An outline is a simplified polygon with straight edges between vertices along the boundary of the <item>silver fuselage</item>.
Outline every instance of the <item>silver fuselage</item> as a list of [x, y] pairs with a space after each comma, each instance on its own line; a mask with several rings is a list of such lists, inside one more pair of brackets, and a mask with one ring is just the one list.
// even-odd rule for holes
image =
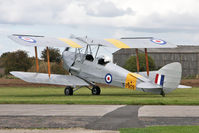
[[[63, 59], [64, 65], [63, 63], [64, 68], [70, 72], [72, 74], [88, 82], [89, 83], [99, 83], [126, 88], [134, 90], [138, 90], [146, 92], [151, 92], [156, 94], [160, 94], [162, 87], [166, 93], [167, 93], [175, 89], [176, 89], [179, 84], [181, 77], [181, 64], [179, 63], [172, 63], [167, 65], [163, 67], [158, 71], [156, 71], [150, 72], [150, 76], [146, 76], [146, 72], [134, 73], [131, 72], [117, 65], [110, 62], [103, 65], [99, 63], [100, 58], [95, 58], [94, 57], [92, 61], [86, 59], [86, 54], [82, 54], [80, 53], [78, 54], [74, 52], [64, 51], [63, 54]], [[157, 73], [161, 75], [165, 75], [164, 86], [160, 86], [155, 83], [155, 78], [157, 74]]]
[[[64, 68], [70, 72], [72, 74], [86, 80], [87, 81], [91, 82], [98, 83], [106, 84], [121, 87], [125, 87], [125, 84], [128, 73], [130, 73], [129, 71], [117, 65], [110, 62], [104, 65], [99, 64], [98, 62], [99, 58], [96, 58], [92, 61], [86, 60], [84, 57], [86, 56], [83, 54], [75, 54], [75, 52], [64, 51], [63, 54], [63, 56]], [[110, 83], [106, 81], [106, 75], [109, 74], [113, 77], [110, 78], [112, 78]]]

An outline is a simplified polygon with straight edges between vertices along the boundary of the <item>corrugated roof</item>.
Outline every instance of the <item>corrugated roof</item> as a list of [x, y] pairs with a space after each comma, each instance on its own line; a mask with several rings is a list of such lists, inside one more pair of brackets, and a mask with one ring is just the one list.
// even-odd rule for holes
[[[149, 48], [147, 49], [148, 53], [199, 53], [199, 46], [193, 45], [187, 46], [189, 45], [178, 45], [178, 47], [176, 48], [159, 48], [153, 49]], [[121, 49], [112, 54], [118, 54], [122, 53], [123, 54], [127, 53], [131, 53], [135, 50], [129, 49]], [[143, 52], [144, 52], [144, 49], [138, 49]]]
[[[199, 46], [192, 46], [194, 45], [190, 46], [185, 46], [181, 45], [176, 48], [171, 48], [157, 49], [148, 49], [148, 52], [151, 53], [199, 53]], [[142, 51], [144, 51], [143, 49]]]

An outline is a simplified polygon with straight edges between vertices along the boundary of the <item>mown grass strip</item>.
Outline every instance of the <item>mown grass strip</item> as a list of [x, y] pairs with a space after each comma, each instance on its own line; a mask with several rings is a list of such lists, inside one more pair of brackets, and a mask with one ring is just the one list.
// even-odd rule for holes
[[198, 133], [199, 131], [199, 126], [150, 126], [152, 127], [140, 128], [128, 128], [120, 129], [120, 133]]
[[0, 104], [56, 104], [116, 104], [139, 105], [199, 105], [199, 88], [181, 89], [177, 89], [171, 93], [167, 94], [165, 98], [160, 95], [156, 95], [149, 93], [142, 92], [130, 90], [122, 88], [100, 88], [102, 89], [101, 94], [100, 96], [95, 96], [91, 95], [91, 93], [87, 88], [83, 88], [75, 92], [73, 96], [65, 96], [64, 93], [64, 88], [62, 87], [0, 87]]

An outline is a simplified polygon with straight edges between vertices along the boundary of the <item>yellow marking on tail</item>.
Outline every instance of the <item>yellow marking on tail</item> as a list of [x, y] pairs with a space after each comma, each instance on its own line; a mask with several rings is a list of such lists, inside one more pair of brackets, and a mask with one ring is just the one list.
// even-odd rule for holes
[[75, 48], [82, 48], [82, 46], [81, 46], [75, 42], [71, 40], [64, 38], [57, 38], [60, 40], [66, 43], [72, 47]]
[[119, 40], [113, 39], [105, 39], [105, 40], [114, 45], [118, 48], [131, 48], [126, 44], [124, 43]]
[[[126, 78], [125, 84], [125, 88], [132, 89], [132, 90], [136, 90], [136, 85], [137, 77], [136, 79], [137, 74], [136, 76], [132, 74], [135, 74], [133, 73], [128, 73], [127, 77]], [[139, 75], [139, 74], [138, 73], [138, 75]]]

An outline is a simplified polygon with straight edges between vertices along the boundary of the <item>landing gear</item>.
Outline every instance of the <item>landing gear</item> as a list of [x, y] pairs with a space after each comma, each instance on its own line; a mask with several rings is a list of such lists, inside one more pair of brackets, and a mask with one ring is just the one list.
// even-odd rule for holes
[[163, 89], [161, 89], [160, 95], [162, 95], [162, 97], [165, 97], [165, 91], [164, 93]]
[[101, 91], [99, 86], [93, 86], [92, 91], [92, 95], [100, 95], [100, 93]]
[[73, 87], [69, 86], [66, 86], [65, 90], [64, 91], [64, 92], [66, 96], [73, 95]]
[[91, 86], [93, 86], [92, 89], [88, 86], [83, 86], [75, 87], [75, 88], [70, 86], [66, 86], [65, 91], [64, 89], [64, 94], [67, 96], [73, 95], [73, 93], [83, 87], [87, 87], [90, 91], [91, 89], [92, 95], [100, 95], [101, 91], [99, 86], [93, 85]]

